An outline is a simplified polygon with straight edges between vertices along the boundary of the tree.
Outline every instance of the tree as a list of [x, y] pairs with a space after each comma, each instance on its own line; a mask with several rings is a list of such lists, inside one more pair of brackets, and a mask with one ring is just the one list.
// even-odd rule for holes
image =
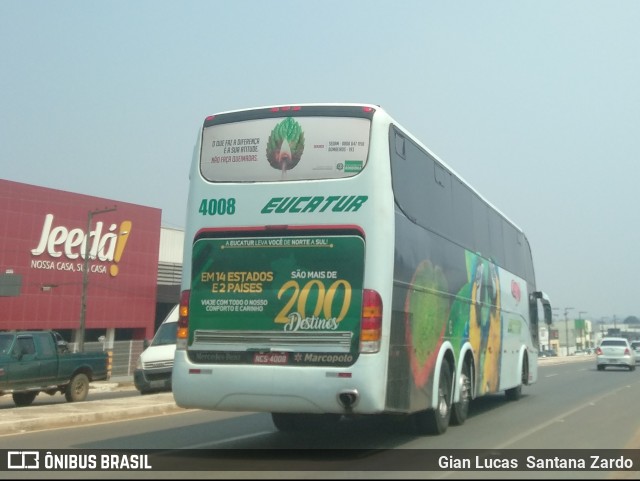
[[631, 324], [640, 325], [640, 320], [638, 317], [634, 316], [629, 316], [622, 322], [625, 324]]

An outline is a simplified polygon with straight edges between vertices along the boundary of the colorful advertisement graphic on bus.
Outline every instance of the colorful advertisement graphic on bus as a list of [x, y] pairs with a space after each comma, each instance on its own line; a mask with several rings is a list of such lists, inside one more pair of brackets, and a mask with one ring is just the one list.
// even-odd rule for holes
[[[469, 283], [463, 287], [464, 294], [469, 296], [466, 304], [468, 312], [464, 313], [464, 305], [458, 312], [462, 315], [453, 322], [468, 323], [468, 336], [472, 347], [479, 359], [476, 359], [476, 374], [478, 394], [497, 391], [499, 382], [501, 343], [501, 331], [500, 280], [498, 274], [498, 268], [492, 263], [477, 255], [467, 251], [466, 256], [467, 272]], [[464, 299], [460, 292], [459, 299]]]
[[469, 251], [465, 251], [467, 282], [458, 289], [452, 303], [446, 293], [450, 291], [449, 281], [443, 269], [426, 260], [419, 264], [414, 274], [411, 285], [415, 288], [407, 292], [406, 303], [405, 332], [413, 378], [415, 386], [422, 388], [431, 380], [438, 352], [445, 339], [450, 340], [454, 347], [454, 352], [458, 353], [465, 342], [469, 341], [476, 356], [476, 375], [478, 394], [498, 391], [500, 368], [500, 358], [502, 347], [502, 332], [500, 290], [500, 281], [496, 265]]
[[415, 384], [419, 387], [423, 387], [429, 379], [434, 367], [439, 348], [443, 341], [450, 307], [447, 299], [438, 293], [448, 292], [448, 283], [444, 273], [440, 267], [435, 267], [426, 259], [416, 269], [410, 285], [419, 287], [408, 291], [405, 307], [407, 344], [409, 348], [410, 363]]
[[193, 272], [190, 305], [190, 355], [200, 361], [263, 364], [349, 365], [356, 361], [358, 351], [364, 263], [364, 239], [355, 235], [311, 235], [220, 238], [206, 238], [196, 241], [193, 247]]

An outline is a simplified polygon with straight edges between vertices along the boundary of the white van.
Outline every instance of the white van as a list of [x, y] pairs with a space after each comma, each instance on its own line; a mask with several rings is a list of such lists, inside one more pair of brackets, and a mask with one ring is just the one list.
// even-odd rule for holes
[[136, 368], [134, 372], [134, 382], [135, 386], [141, 394], [145, 394], [165, 390], [171, 390], [171, 380], [176, 344], [177, 323], [179, 316], [179, 305], [175, 305], [168, 314], [160, 326], [148, 347], [143, 351], [138, 360]]

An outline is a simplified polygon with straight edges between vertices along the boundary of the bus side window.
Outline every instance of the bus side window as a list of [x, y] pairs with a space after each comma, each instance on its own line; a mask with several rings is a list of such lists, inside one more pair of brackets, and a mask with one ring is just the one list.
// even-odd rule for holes
[[395, 136], [395, 150], [396, 152], [401, 158], [406, 159], [405, 140], [405, 138], [398, 133], [396, 131]]

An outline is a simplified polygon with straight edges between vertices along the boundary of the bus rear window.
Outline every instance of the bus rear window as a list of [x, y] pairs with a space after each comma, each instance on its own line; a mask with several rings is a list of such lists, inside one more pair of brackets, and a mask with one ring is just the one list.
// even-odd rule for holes
[[357, 175], [365, 167], [369, 146], [370, 120], [365, 118], [300, 116], [294, 117], [264, 118], [209, 126], [204, 128], [200, 161], [201, 174], [207, 180], [213, 182], [232, 182], [289, 181], [342, 178]]

